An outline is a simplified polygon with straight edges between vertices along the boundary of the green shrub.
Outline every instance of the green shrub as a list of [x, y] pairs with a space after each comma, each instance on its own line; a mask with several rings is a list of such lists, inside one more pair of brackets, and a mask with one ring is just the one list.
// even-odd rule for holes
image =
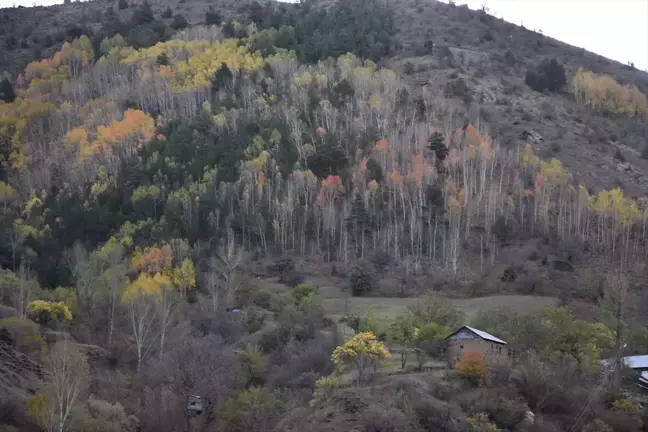
[[373, 270], [366, 262], [359, 262], [352, 268], [350, 276], [350, 283], [351, 291], [353, 296], [362, 296], [371, 293], [375, 288], [377, 283], [375, 279]]
[[32, 321], [22, 319], [18, 317], [0, 318], [0, 329], [6, 330], [11, 337], [15, 348], [26, 354], [39, 356], [46, 353], [47, 349], [46, 342], [39, 332], [39, 326]]
[[173, 29], [178, 30], [186, 28], [188, 26], [188, 22], [187, 21], [183, 15], [176, 15], [173, 19], [170, 25]]
[[501, 430], [494, 424], [490, 422], [487, 414], [483, 413], [477, 413], [467, 419], [468, 425], [467, 432], [501, 432]]
[[239, 392], [233, 394], [226, 399], [217, 411], [221, 421], [220, 430], [224, 432], [246, 432], [254, 430], [272, 430], [273, 425], [281, 413], [283, 408], [283, 403], [274, 394], [263, 388], [257, 387], [252, 388]]
[[311, 284], [301, 283], [294, 288], [292, 292], [294, 298], [296, 303], [299, 304], [309, 297], [315, 296], [317, 291], [315, 287]]
[[244, 348], [237, 349], [236, 354], [238, 361], [239, 361], [246, 376], [246, 381], [248, 386], [262, 385], [265, 383], [267, 374], [267, 362], [261, 351], [257, 345], [249, 345]]
[[368, 313], [368, 314], [360, 318], [358, 322], [358, 327], [355, 332], [370, 332], [377, 335], [378, 333], [378, 328], [376, 320], [372, 313]]

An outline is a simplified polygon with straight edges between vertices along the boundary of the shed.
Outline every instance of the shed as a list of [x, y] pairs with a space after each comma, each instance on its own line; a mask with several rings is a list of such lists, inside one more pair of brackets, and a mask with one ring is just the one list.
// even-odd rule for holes
[[461, 359], [466, 352], [479, 352], [483, 354], [488, 365], [503, 364], [507, 364], [509, 360], [509, 354], [506, 342], [484, 331], [467, 326], [463, 326], [447, 336], [448, 346], [448, 358], [451, 365], [456, 365]]

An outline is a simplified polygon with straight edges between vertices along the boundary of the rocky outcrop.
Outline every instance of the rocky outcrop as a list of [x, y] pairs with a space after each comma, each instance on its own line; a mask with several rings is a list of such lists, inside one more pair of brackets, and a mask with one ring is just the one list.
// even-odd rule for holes
[[526, 130], [522, 132], [521, 137], [522, 139], [531, 144], [537, 144], [544, 141], [544, 137], [540, 134], [539, 133], [532, 130]]
[[12, 346], [12, 342], [9, 333], [5, 331], [0, 338], [0, 393], [13, 394], [25, 396], [37, 392], [42, 388], [43, 372], [40, 365], [31, 360], [28, 356], [18, 351]]

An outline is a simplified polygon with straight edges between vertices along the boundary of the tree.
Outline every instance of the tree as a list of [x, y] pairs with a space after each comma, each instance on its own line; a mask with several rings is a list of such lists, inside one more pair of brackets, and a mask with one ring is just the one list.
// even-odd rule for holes
[[72, 320], [72, 314], [68, 306], [61, 302], [50, 302], [42, 300], [35, 300], [30, 303], [28, 309], [30, 318], [39, 323], [47, 323], [51, 321], [58, 322]]
[[482, 383], [487, 371], [487, 367], [484, 355], [483, 353], [475, 351], [469, 351], [464, 353], [463, 357], [459, 361], [455, 369], [455, 373], [459, 376], [468, 380], [474, 384], [477, 385]]
[[88, 375], [88, 366], [85, 356], [75, 344], [66, 340], [54, 344], [46, 360], [45, 365], [46, 388], [42, 393], [29, 397], [27, 402], [28, 412], [34, 421], [48, 432], [63, 432], [68, 429], [70, 417], [73, 410], [78, 403], [85, 388]]
[[[205, 24], [208, 25], [220, 25], [222, 22], [222, 18], [219, 12], [215, 11], [211, 5], [208, 10], [205, 14]], [[226, 37], [228, 37], [227, 34]]]
[[155, 20], [152, 9], [150, 5], [147, 0], [145, 0], [141, 6], [135, 11], [131, 19], [134, 26], [151, 23]]
[[416, 348], [417, 360], [421, 369], [428, 354], [438, 355], [442, 349], [446, 338], [452, 332], [449, 327], [441, 325], [432, 322], [423, 326], [417, 330], [414, 344]]
[[212, 92], [217, 92], [225, 87], [230, 84], [233, 78], [233, 74], [229, 68], [225, 63], [222, 63], [213, 76], [211, 80], [211, 84]]
[[119, 243], [115, 237], [111, 237], [109, 241], [105, 243], [103, 247], [96, 252], [104, 270], [102, 279], [107, 293], [109, 304], [109, 310], [108, 349], [112, 347], [114, 328], [115, 315], [119, 304], [119, 300], [126, 282], [126, 264], [123, 259], [124, 255], [124, 251], [123, 246]]
[[167, 19], [172, 17], [173, 16], [173, 12], [171, 8], [169, 7], [168, 7], [163, 11], [162, 16], [162, 18]]
[[[148, 355], [153, 345], [153, 326], [160, 307], [166, 312], [170, 303], [164, 303], [164, 297], [163, 289], [166, 290], [171, 285], [171, 281], [167, 277], [157, 274], [152, 277], [142, 272], [138, 278], [125, 289], [121, 299], [127, 305], [133, 334], [135, 340], [137, 361], [137, 370], [139, 372], [144, 361]], [[168, 316], [160, 320], [161, 326], [166, 325]], [[158, 306], [163, 303], [165, 306]], [[163, 339], [160, 344], [163, 345]]]
[[491, 423], [487, 414], [485, 413], [477, 413], [467, 419], [468, 425], [467, 432], [502, 432], [495, 424]]
[[407, 311], [413, 321], [415, 326], [420, 328], [429, 323], [436, 323], [451, 328], [455, 328], [462, 324], [464, 319], [464, 314], [455, 307], [450, 300], [436, 295], [429, 295], [412, 305], [408, 306]]
[[363, 384], [374, 374], [380, 362], [388, 358], [390, 355], [383, 343], [377, 340], [376, 336], [373, 333], [367, 332], [356, 334], [353, 338], [349, 340], [335, 349], [332, 355], [332, 359], [338, 371], [342, 372], [351, 368], [356, 370], [358, 383]]
[[413, 321], [409, 315], [398, 316], [395, 322], [391, 324], [389, 336], [391, 340], [401, 345], [400, 354], [401, 352], [401, 366], [404, 370], [407, 362], [409, 350], [414, 347], [416, 338], [417, 329], [414, 325]]
[[15, 100], [16, 96], [13, 86], [9, 79], [5, 77], [0, 82], [0, 101], [5, 101], [3, 102], [11, 103]]
[[353, 296], [361, 296], [369, 293], [374, 290], [376, 283], [371, 267], [367, 263], [359, 262], [351, 269], [350, 282], [351, 291]]
[[188, 23], [186, 19], [183, 15], [175, 15], [170, 25], [173, 29], [178, 30], [185, 29], [188, 25]]
[[445, 142], [445, 138], [442, 133], [437, 131], [432, 134], [428, 139], [428, 148], [435, 154], [436, 158], [437, 167], [441, 167], [447, 156], [449, 152], [449, 150]]
[[126, 9], [130, 6], [129, 5], [127, 1], [128, 0], [119, 0], [118, 3], [118, 8], [121, 10]]
[[190, 258], [185, 258], [182, 262], [180, 266], [175, 268], [173, 272], [173, 281], [175, 286], [179, 287], [183, 296], [187, 294], [189, 290], [196, 288], [196, 276], [194, 264]]
[[216, 255], [216, 259], [212, 261], [213, 266], [212, 270], [216, 271], [217, 273], [223, 281], [224, 293], [226, 303], [231, 302], [234, 291], [234, 280], [241, 258], [241, 250], [236, 247], [234, 243], [233, 235], [228, 236], [227, 245], [222, 246], [220, 253]]
[[533, 89], [540, 92], [547, 90], [551, 92], [559, 92], [567, 83], [564, 67], [554, 58], [550, 59], [545, 59], [534, 68], [528, 70], [525, 79], [526, 84], [530, 86]]
[[281, 412], [283, 405], [279, 399], [274, 394], [262, 387], [252, 387], [252, 388], [232, 394], [223, 402], [218, 411], [221, 422], [221, 426], [219, 430], [230, 432], [244, 432], [252, 430], [266, 431], [271, 430], [274, 422], [278, 417]]

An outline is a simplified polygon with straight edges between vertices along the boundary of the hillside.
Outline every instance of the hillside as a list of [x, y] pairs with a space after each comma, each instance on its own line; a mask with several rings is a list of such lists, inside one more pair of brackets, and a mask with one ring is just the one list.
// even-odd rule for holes
[[[648, 352], [648, 297], [645, 290], [648, 206], [648, 75], [470, 9], [435, 2], [363, 0], [309, 1], [298, 4], [182, 0], [178, 2], [76, 3], [49, 8], [4, 9], [0, 18], [23, 37], [16, 47], [5, 29], [0, 61], [11, 72], [0, 83], [0, 408], [0, 431], [428, 431], [642, 431], [648, 423], [648, 407], [631, 370], [601, 367], [600, 360]], [[490, 363], [495, 347], [449, 359], [446, 336], [466, 324], [507, 341], [504, 363]]]

